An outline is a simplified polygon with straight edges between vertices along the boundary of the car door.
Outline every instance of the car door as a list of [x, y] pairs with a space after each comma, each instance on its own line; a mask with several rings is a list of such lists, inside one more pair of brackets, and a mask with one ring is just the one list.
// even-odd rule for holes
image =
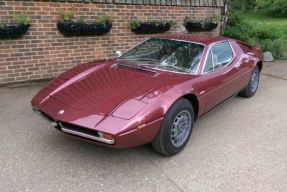
[[236, 80], [240, 75], [240, 70], [238, 67], [239, 63], [235, 56], [235, 54], [228, 40], [224, 42], [220, 42], [210, 46], [207, 53], [207, 57], [201, 73], [201, 89], [199, 93], [202, 97], [205, 97], [206, 104], [205, 107], [205, 112], [209, 110], [218, 104], [231, 96], [237, 92], [238, 87], [238, 83]]

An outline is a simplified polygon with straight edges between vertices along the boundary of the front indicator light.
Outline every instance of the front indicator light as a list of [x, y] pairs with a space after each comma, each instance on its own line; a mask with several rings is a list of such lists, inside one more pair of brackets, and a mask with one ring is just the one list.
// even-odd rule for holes
[[98, 133], [99, 137], [104, 139], [107, 140], [114, 141], [114, 135], [102, 132], [98, 131]]
[[145, 127], [147, 125], [145, 124], [141, 124], [143, 125], [139, 125], [138, 128], [139, 129], [141, 129]]

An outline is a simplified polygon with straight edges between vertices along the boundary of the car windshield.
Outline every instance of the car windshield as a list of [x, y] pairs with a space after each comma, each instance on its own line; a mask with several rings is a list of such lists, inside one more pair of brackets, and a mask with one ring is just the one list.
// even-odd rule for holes
[[196, 74], [202, 56], [204, 45], [194, 43], [181, 41], [165, 39], [156, 38], [152, 38], [145, 41], [133, 48], [124, 53], [119, 59], [120, 60], [134, 61], [129, 63], [138, 67], [147, 67], [155, 69], [168, 70], [168, 71], [185, 73]]

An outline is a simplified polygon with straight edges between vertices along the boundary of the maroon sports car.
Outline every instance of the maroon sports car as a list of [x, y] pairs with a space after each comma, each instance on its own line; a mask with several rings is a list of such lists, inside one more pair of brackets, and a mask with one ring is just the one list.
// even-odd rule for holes
[[31, 102], [34, 109], [39, 111], [50, 120], [54, 126], [62, 132], [106, 146], [119, 148], [136, 146], [151, 143], [155, 151], [168, 156], [173, 155], [181, 151], [189, 140], [195, 120], [217, 105], [235, 94], [245, 97], [252, 97], [256, 92], [259, 81], [259, 75], [262, 68], [262, 54], [259, 48], [236, 40], [223, 37], [205, 40], [188, 36], [178, 36], [165, 36], [148, 39], [120, 55], [119, 51], [116, 60], [103, 60], [80, 65], [64, 73], [52, 81], [37, 94]]

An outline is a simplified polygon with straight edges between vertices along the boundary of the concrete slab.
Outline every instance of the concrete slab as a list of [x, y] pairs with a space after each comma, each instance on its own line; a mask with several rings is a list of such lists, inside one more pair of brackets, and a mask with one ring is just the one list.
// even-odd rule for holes
[[287, 65], [279, 61], [279, 64], [273, 63], [264, 68], [260, 86], [256, 95], [250, 99], [235, 97], [230, 99], [201, 118], [196, 122], [192, 136], [184, 151], [177, 155], [170, 158], [163, 157], [153, 152], [149, 145], [136, 148], [120, 150], [105, 148], [69, 137], [50, 127], [50, 123], [32, 111], [29, 102], [42, 85], [12, 88], [0, 87], [0, 152], [0, 191], [38, 191], [126, 191], [218, 191], [222, 192], [239, 191], [254, 191], [258, 192], [267, 191], [285, 192], [287, 187], [287, 79]]

